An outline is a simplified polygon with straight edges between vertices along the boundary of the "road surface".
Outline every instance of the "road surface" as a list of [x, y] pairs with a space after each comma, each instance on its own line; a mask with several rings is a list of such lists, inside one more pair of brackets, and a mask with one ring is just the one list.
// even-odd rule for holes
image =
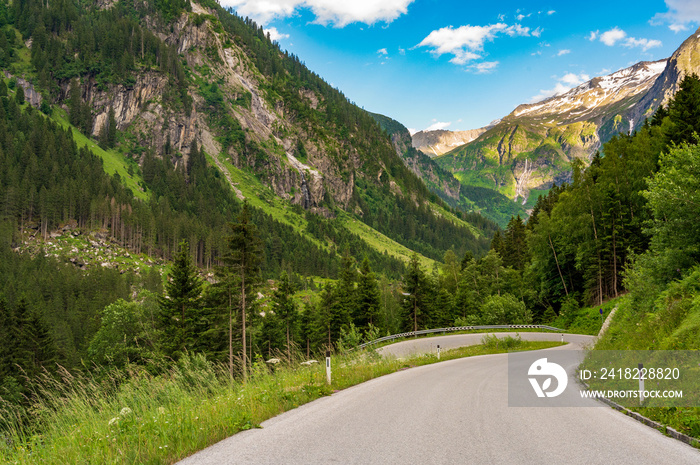
[[[700, 451], [670, 438], [615, 411], [588, 400], [590, 408], [533, 408], [508, 406], [507, 354], [498, 354], [466, 358], [413, 368], [375, 379], [317, 400], [264, 422], [261, 429], [244, 431], [222, 441], [180, 462], [184, 465], [225, 464], [508, 464], [700, 464]], [[462, 344], [473, 338], [480, 342], [481, 334], [448, 336], [414, 341], [420, 344]], [[387, 353], [405, 354], [417, 348], [407, 341], [382, 349]], [[591, 341], [591, 337], [566, 335], [569, 349]], [[557, 334], [521, 333], [522, 339], [562, 337]]]

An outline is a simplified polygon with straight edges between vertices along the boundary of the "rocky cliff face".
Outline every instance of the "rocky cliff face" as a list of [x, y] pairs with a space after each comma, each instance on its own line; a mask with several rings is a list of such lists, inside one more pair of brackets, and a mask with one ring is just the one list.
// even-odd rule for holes
[[444, 130], [420, 131], [412, 135], [412, 146], [430, 157], [438, 156], [448, 152], [455, 148], [475, 140], [489, 128], [482, 128], [477, 129], [464, 131], [452, 131]]
[[[184, 13], [159, 35], [167, 44], [175, 47], [196, 77], [207, 83], [218, 82], [221, 93], [226, 97], [225, 111], [239, 123], [247, 141], [259, 150], [253, 153], [230, 146], [223, 154], [220, 139], [227, 130], [216, 125], [208, 113], [201, 90], [192, 85], [188, 90], [194, 101], [189, 114], [181, 109], [175, 109], [163, 102], [162, 96], [168, 89], [168, 79], [156, 71], [137, 74], [133, 86], [113, 85], [106, 87], [90, 80], [81, 81], [81, 95], [93, 108], [92, 136], [99, 136], [107, 120], [110, 107], [114, 109], [118, 129], [127, 133], [135, 146], [149, 147], [162, 156], [167, 142], [179, 153], [171, 158], [175, 164], [185, 163], [194, 140], [211, 156], [222, 156], [238, 168], [251, 170], [279, 196], [314, 211], [328, 216], [329, 210], [321, 205], [329, 194], [336, 205], [347, 208], [353, 196], [355, 172], [361, 162], [352, 147], [346, 149], [342, 161], [337, 157], [338, 143], [331, 137], [321, 139], [313, 135], [308, 127], [298, 124], [283, 104], [274, 102], [262, 88], [270, 84], [258, 71], [246, 52], [222, 30], [215, 12], [192, 1], [192, 12]], [[300, 96], [313, 111], [324, 105], [322, 96], [309, 89], [300, 89]], [[299, 146], [303, 148], [307, 158], [302, 162], [293, 155]], [[67, 81], [62, 89], [64, 99], [70, 90]], [[230, 103], [242, 98], [243, 104]], [[103, 2], [106, 8], [111, 2]]]

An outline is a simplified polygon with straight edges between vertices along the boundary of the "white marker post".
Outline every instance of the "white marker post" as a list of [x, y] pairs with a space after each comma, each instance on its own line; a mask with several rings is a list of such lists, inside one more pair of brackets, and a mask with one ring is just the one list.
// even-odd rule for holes
[[643, 363], [639, 363], [638, 366], [639, 372], [638, 370], [639, 378], [639, 397], [640, 405], [642, 405], [644, 401], [644, 396], [643, 398], [644, 390], [644, 379], [642, 371], [643, 369]]
[[440, 345], [437, 345], [437, 359], [440, 360]]
[[330, 351], [326, 351], [326, 372], [327, 382], [330, 386], [331, 382], [331, 364]]
[[564, 334], [561, 334], [561, 342], [564, 343]]

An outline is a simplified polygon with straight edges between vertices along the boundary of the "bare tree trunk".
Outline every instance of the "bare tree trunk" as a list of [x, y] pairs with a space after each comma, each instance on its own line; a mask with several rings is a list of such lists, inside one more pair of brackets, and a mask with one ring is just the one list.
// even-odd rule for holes
[[568, 296], [568, 292], [563, 275], [561, 271], [557, 256], [551, 239], [551, 235], [549, 233], [548, 235], [550, 246], [553, 252], [555, 260], [562, 283], [563, 284], [566, 295]]
[[244, 383], [247, 379], [247, 350], [246, 327], [246, 306], [245, 283], [245, 266], [244, 264], [242, 274], [242, 282], [241, 287], [242, 297], [241, 295], [242, 303], [242, 342], [243, 344], [242, 351], [243, 375]]
[[229, 342], [229, 372], [231, 380], [233, 379], [233, 358], [232, 335], [232, 321], [233, 317], [232, 300], [231, 290], [229, 285], [228, 289], [229, 299]]

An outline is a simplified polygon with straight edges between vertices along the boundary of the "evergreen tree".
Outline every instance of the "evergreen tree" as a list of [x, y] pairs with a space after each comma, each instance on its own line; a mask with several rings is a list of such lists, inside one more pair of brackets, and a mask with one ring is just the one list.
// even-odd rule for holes
[[359, 274], [356, 304], [357, 308], [355, 324], [359, 329], [366, 329], [371, 325], [379, 327], [382, 326], [380, 309], [381, 305], [381, 300], [380, 293], [376, 277], [370, 267], [369, 259], [365, 257], [362, 262]]
[[111, 105], [108, 112], [108, 116], [104, 123], [99, 135], [100, 145], [104, 148], [113, 148], [116, 143], [116, 122], [115, 117], [114, 110]]
[[527, 248], [527, 244], [526, 227], [519, 215], [516, 217], [512, 217], [508, 224], [504, 234], [504, 239], [500, 251], [497, 250], [503, 259], [505, 267], [511, 266], [517, 270], [523, 270], [528, 259]]
[[23, 87], [19, 85], [16, 86], [15, 95], [15, 102], [19, 105], [23, 105], [25, 102], [25, 96]]
[[80, 85], [78, 79], [74, 78], [70, 80], [69, 103], [68, 101], [69, 114], [69, 123], [78, 128], [82, 127], [81, 122], [83, 118], [82, 111], [82, 102]]
[[357, 273], [354, 260], [346, 249], [341, 261], [341, 266], [338, 283], [335, 289], [336, 298], [331, 309], [332, 319], [331, 327], [332, 340], [337, 341], [340, 336], [341, 328], [347, 328], [355, 318], [357, 313], [355, 284], [357, 280]]
[[407, 270], [402, 279], [402, 293], [404, 297], [402, 304], [403, 314], [403, 326], [406, 331], [415, 331], [426, 328], [430, 321], [429, 309], [427, 304], [428, 290], [428, 283], [424, 271], [421, 269], [417, 254], [415, 252], [411, 257]]
[[505, 248], [505, 244], [503, 240], [503, 237], [500, 231], [496, 231], [496, 232], [491, 242], [490, 250], [492, 250], [499, 254], [501, 257], [505, 256], [506, 252]]
[[273, 308], [275, 313], [284, 324], [286, 335], [286, 348], [288, 361], [291, 361], [291, 342], [290, 329], [295, 322], [296, 318], [296, 305], [293, 299], [293, 295], [295, 290], [286, 271], [283, 271], [280, 277], [277, 288], [273, 294]]
[[[247, 330], [246, 316], [255, 292], [261, 281], [260, 266], [263, 258], [262, 253], [262, 242], [258, 234], [256, 226], [252, 222], [249, 207], [246, 200], [241, 210], [236, 223], [229, 223], [230, 235], [227, 239], [229, 252], [221, 259], [228, 270], [223, 278], [230, 280], [235, 279], [238, 284], [238, 302], [241, 313], [241, 332], [242, 350], [241, 354], [243, 374], [245, 380], [248, 371], [246, 330]], [[231, 376], [233, 376], [232, 325], [232, 311], [229, 311], [229, 368]]]
[[78, 126], [85, 135], [90, 136], [92, 132], [93, 123], [92, 110], [91, 106], [89, 102], [85, 102], [85, 103], [81, 105], [80, 114], [80, 122], [79, 126]]
[[160, 321], [160, 326], [163, 333], [163, 348], [165, 355], [175, 358], [179, 357], [192, 347], [196, 339], [195, 329], [201, 306], [200, 300], [202, 292], [203, 284], [198, 276], [197, 270], [191, 259], [188, 241], [182, 240], [180, 244], [180, 249], [173, 262], [172, 268], [165, 286], [165, 295], [158, 300], [161, 308]]
[[669, 117], [671, 124], [667, 134], [669, 141], [679, 145], [683, 142], [694, 143], [699, 142], [696, 138], [700, 132], [700, 81], [695, 73], [685, 76], [679, 85], [679, 90], [669, 104], [668, 109]]

